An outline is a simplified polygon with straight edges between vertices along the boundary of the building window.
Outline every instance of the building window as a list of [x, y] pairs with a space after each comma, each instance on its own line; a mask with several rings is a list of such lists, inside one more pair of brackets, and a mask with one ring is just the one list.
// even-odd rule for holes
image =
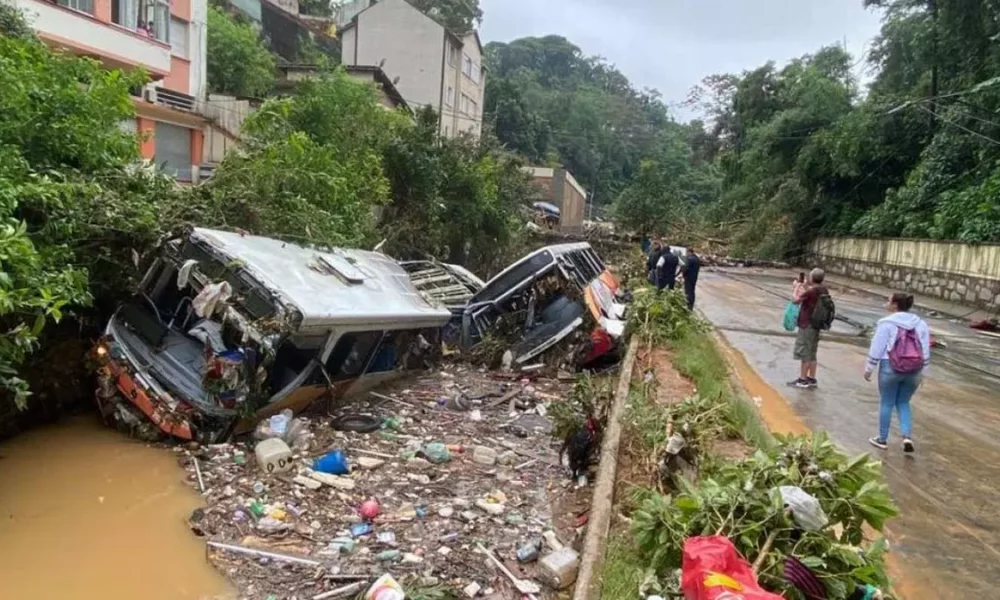
[[177, 180], [187, 182], [192, 180], [191, 135], [191, 130], [183, 127], [156, 121], [155, 128], [155, 163], [162, 168], [165, 173], [174, 176]]
[[173, 55], [184, 59], [188, 59], [188, 39], [189, 23], [176, 18], [171, 17], [170, 22], [170, 42]]
[[472, 76], [472, 62], [471, 58], [467, 55], [465, 55], [462, 67], [462, 73], [471, 78]]
[[93, 0], [57, 0], [57, 4], [71, 9], [90, 14], [94, 14]]
[[478, 65], [473, 65], [472, 74], [472, 79], [474, 83], [479, 84], [481, 80], [481, 67]]
[[455, 92], [454, 88], [449, 86], [447, 90], [447, 93], [445, 101], [446, 106], [450, 107], [454, 107], [455, 97]]
[[448, 61], [449, 65], [453, 67], [458, 68], [460, 59], [460, 52], [459, 48], [449, 43], [449, 52]]
[[[171, 24], [169, 0], [112, 0], [112, 21], [118, 25], [149, 36], [169, 44]], [[92, 2], [94, 0], [68, 0]]]

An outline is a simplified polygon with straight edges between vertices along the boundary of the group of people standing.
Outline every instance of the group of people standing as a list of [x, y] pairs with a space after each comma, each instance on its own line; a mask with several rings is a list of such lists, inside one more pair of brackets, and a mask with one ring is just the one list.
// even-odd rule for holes
[[[872, 445], [880, 449], [887, 449], [889, 433], [893, 412], [898, 413], [903, 451], [911, 454], [915, 449], [912, 434], [912, 415], [910, 403], [921, 382], [924, 368], [929, 364], [931, 344], [929, 327], [925, 321], [911, 312], [914, 302], [912, 294], [896, 293], [889, 297], [886, 306], [888, 315], [878, 321], [869, 349], [863, 376], [866, 381], [871, 381], [876, 372], [880, 399], [878, 435], [869, 439]], [[835, 313], [835, 308], [828, 288], [824, 285], [825, 273], [820, 269], [813, 269], [808, 278], [803, 275], [793, 282], [793, 303], [799, 306], [798, 327], [793, 357], [800, 362], [800, 377], [789, 384], [795, 387], [809, 389], [818, 387], [817, 372], [817, 356], [821, 330], [830, 329]]]
[[652, 243], [647, 258], [647, 269], [649, 280], [660, 291], [667, 289], [673, 290], [676, 286], [679, 275], [682, 279], [689, 310], [693, 310], [695, 302], [695, 292], [701, 265], [701, 259], [695, 252], [693, 248], [687, 247], [685, 257], [673, 251], [669, 245], [665, 245], [658, 239]]

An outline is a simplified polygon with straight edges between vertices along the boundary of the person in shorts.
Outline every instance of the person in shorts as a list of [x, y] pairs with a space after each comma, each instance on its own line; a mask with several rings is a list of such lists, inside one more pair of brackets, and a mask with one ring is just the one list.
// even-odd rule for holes
[[813, 326], [812, 317], [821, 296], [830, 293], [823, 284], [825, 279], [825, 272], [818, 268], [812, 270], [805, 282], [795, 281], [793, 291], [793, 302], [799, 305], [800, 309], [797, 325], [798, 329], [794, 349], [794, 358], [800, 362], [800, 374], [798, 379], [790, 382], [792, 386], [805, 389], [818, 387], [818, 382], [816, 377], [818, 367], [817, 356], [821, 330]]

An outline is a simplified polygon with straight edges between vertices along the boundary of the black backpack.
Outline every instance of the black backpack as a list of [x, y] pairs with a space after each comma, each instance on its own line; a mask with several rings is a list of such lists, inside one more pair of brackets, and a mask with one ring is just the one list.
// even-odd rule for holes
[[812, 328], [820, 330], [830, 330], [836, 316], [836, 310], [834, 301], [828, 291], [824, 289], [818, 298], [810, 320], [810, 324]]

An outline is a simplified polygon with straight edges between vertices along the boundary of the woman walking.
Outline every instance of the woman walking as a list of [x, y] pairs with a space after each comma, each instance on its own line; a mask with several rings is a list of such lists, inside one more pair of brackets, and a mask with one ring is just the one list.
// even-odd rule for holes
[[898, 412], [904, 452], [911, 454], [914, 450], [910, 401], [920, 384], [922, 372], [930, 361], [930, 334], [928, 324], [910, 311], [915, 300], [911, 294], [896, 293], [889, 298], [888, 307], [889, 315], [878, 321], [876, 332], [870, 347], [864, 376], [866, 381], [871, 381], [872, 374], [877, 368], [880, 400], [879, 435], [869, 440], [872, 445], [883, 450], [888, 448], [888, 437], [893, 410]]

